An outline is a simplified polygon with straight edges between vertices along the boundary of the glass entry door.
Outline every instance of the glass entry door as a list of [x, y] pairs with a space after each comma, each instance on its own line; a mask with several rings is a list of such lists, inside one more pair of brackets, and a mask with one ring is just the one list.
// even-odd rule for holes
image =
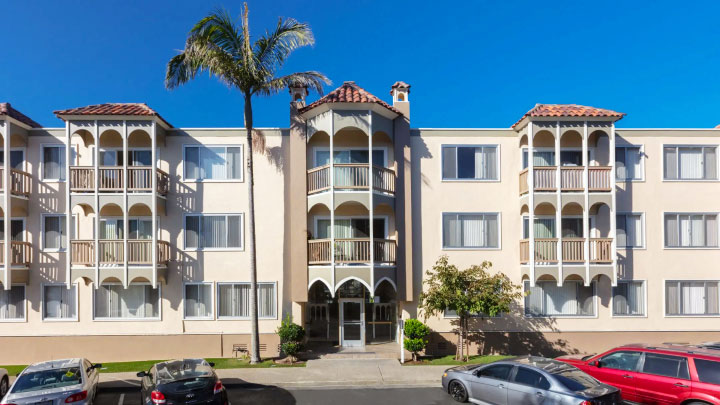
[[340, 344], [344, 347], [360, 347], [364, 346], [365, 338], [365, 325], [364, 302], [363, 298], [348, 298], [339, 300], [340, 310]]

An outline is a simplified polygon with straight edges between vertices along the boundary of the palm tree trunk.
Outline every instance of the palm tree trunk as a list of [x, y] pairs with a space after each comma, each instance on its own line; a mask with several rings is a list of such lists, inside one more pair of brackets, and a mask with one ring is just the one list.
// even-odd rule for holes
[[254, 198], [253, 146], [252, 138], [253, 126], [253, 120], [251, 98], [251, 94], [246, 94], [244, 111], [247, 142], [247, 177], [249, 210], [247, 223], [248, 227], [248, 250], [250, 254], [250, 283], [251, 287], [250, 291], [251, 295], [250, 303], [251, 325], [251, 340], [250, 363], [257, 364], [260, 360], [258, 317], [257, 273], [256, 258], [256, 244], [255, 221]]

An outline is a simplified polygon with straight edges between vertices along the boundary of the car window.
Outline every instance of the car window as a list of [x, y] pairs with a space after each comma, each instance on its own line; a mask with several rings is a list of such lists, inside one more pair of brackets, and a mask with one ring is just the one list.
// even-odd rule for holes
[[689, 379], [687, 361], [686, 357], [666, 355], [653, 353], [646, 353], [642, 372], [644, 373], [670, 377], [674, 378]]
[[720, 384], [720, 362], [700, 359], [695, 358], [694, 361], [695, 367], [697, 371], [699, 381], [707, 383], [716, 384]]
[[594, 378], [580, 370], [574, 367], [569, 367], [553, 373], [552, 374], [558, 382], [571, 391], [583, 391], [598, 386], [600, 383]]
[[636, 371], [639, 360], [642, 355], [642, 352], [636, 351], [616, 351], [603, 357], [599, 360], [600, 364], [603, 368], [607, 368], [628, 371]]
[[92, 370], [89, 368], [92, 366], [90, 362], [88, 360], [84, 360], [83, 363], [84, 369], [85, 367], [86, 372], [90, 373], [90, 372], [94, 371], [94, 369]]
[[523, 367], [519, 367], [516, 374], [514, 378], [514, 382], [521, 384], [532, 386], [541, 389], [546, 390], [550, 388], [550, 384], [546, 378], [540, 373]]
[[82, 384], [81, 369], [77, 365], [76, 367], [60, 368], [38, 371], [28, 372], [20, 375], [17, 379], [13, 386], [13, 393], [21, 393], [33, 391], [54, 389], [73, 385]]
[[477, 373], [478, 377], [483, 377], [496, 379], [501, 380], [507, 380], [512, 369], [513, 365], [504, 364], [498, 365], [491, 366], [484, 368]]

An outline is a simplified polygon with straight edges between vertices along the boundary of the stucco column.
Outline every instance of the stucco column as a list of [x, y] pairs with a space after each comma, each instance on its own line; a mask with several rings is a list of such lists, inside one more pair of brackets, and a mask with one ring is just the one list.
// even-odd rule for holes
[[93, 152], [94, 154], [94, 168], [93, 166], [94, 174], [94, 200], [96, 212], [94, 220], [95, 224], [94, 241], [94, 251], [93, 249], [94, 256], [95, 284], [95, 288], [98, 289], [101, 281], [99, 271], [99, 253], [100, 247], [99, 243], [100, 221], [100, 213], [101, 209], [99, 201], [99, 187], [100, 183], [99, 160], [100, 136], [98, 123], [96, 119], [94, 122], [94, 128], [96, 144]]
[[556, 169], [555, 173], [556, 191], [556, 197], [555, 228], [557, 241], [556, 250], [557, 265], [558, 271], [557, 285], [560, 286], [563, 284], [563, 268], [562, 245], [562, 203], [561, 190], [562, 186], [561, 181], [561, 156], [560, 139], [561, 135], [560, 124], [559, 120], [556, 124], [555, 149], [555, 163]]
[[589, 286], [590, 282], [589, 278], [590, 276], [589, 235], [589, 209], [589, 177], [588, 142], [588, 131], [587, 120], [584, 124], [582, 143], [583, 184], [583, 195], [584, 199], [583, 210], [583, 244], [584, 254], [585, 280], [584, 282], [585, 286]]
[[129, 278], [128, 261], [129, 252], [128, 247], [129, 226], [128, 209], [129, 211], [128, 202], [128, 195], [127, 191], [129, 183], [128, 178], [128, 138], [127, 121], [123, 119], [123, 135], [122, 133], [123, 141], [123, 167], [122, 171], [123, 179], [122, 185], [123, 189], [123, 262], [124, 276], [123, 285], [127, 288], [130, 282]]
[[3, 196], [4, 200], [4, 244], [3, 248], [4, 252], [4, 262], [5, 272], [3, 286], [5, 290], [10, 290], [12, 286], [12, 266], [11, 243], [12, 239], [10, 234], [11, 228], [11, 214], [12, 210], [10, 197], [12, 188], [9, 157], [11, 132], [11, 124], [6, 120], [4, 125], [5, 131], [3, 139], [4, 144], [3, 157], [4, 155], [3, 174], [4, 192]]
[[335, 182], [334, 159], [334, 138], [335, 134], [334, 127], [334, 112], [330, 110], [330, 118], [331, 122], [330, 129], [329, 164], [330, 176], [330, 246], [331, 261], [330, 263], [331, 271], [331, 294], [334, 298], [336, 289], [335, 282], [336, 284], [335, 275], [335, 217], [334, 213], [335, 209]]
[[529, 236], [528, 253], [530, 269], [530, 286], [535, 287], [535, 248], [534, 225], [534, 159], [533, 142], [534, 132], [533, 123], [529, 121], [528, 126], [528, 175], [527, 179], [528, 183], [528, 199], [529, 203], [528, 224], [528, 232]]
[[372, 290], [368, 292], [374, 297], [375, 293], [375, 288], [374, 271], [375, 267], [374, 252], [374, 206], [373, 202], [374, 186], [374, 179], [372, 153], [373, 151], [373, 142], [372, 111], [368, 109], [368, 156], [369, 160], [368, 167], [368, 179], [369, 185], [368, 189], [369, 215], [369, 242], [370, 274], [370, 286]]
[[157, 236], [158, 232], [157, 221], [157, 158], [157, 123], [153, 119], [151, 129], [151, 159], [152, 163], [151, 174], [151, 189], [152, 205], [151, 209], [152, 221], [152, 243], [151, 247], [152, 261], [152, 284], [153, 288], [157, 288], [157, 269], [158, 265], [157, 250]]
[[615, 126], [613, 121], [611, 128], [611, 132], [609, 142], [609, 161], [611, 169], [610, 172], [611, 206], [609, 211], [610, 217], [610, 236], [612, 239], [611, 244], [612, 266], [612, 285], [613, 287], [617, 286], [617, 258], [616, 217], [616, 159], [615, 155], [616, 151], [615, 147], [616, 143], [616, 139]]
[[65, 192], [66, 235], [67, 243], [67, 248], [65, 254], [65, 261], [66, 281], [67, 289], [71, 288], [72, 283], [71, 266], [72, 247], [71, 240], [72, 213], [71, 200], [71, 186], [72, 184], [70, 172], [71, 160], [71, 150], [72, 146], [70, 128], [70, 121], [65, 121], [65, 133], [66, 137], [65, 144], [65, 153], [66, 157], [65, 162], [66, 177]]

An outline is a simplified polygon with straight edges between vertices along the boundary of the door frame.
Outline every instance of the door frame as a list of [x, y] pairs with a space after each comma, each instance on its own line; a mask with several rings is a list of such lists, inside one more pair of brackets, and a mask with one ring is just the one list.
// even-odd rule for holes
[[[365, 347], [365, 337], [366, 333], [365, 328], [365, 302], [364, 298], [339, 298], [338, 305], [339, 303], [339, 342], [341, 347]], [[356, 303], [360, 304], [360, 319], [359, 323], [360, 327], [360, 340], [351, 340], [346, 343], [344, 335], [344, 324], [345, 324], [343, 307], [344, 303]], [[353, 325], [358, 323], [352, 322]]]

